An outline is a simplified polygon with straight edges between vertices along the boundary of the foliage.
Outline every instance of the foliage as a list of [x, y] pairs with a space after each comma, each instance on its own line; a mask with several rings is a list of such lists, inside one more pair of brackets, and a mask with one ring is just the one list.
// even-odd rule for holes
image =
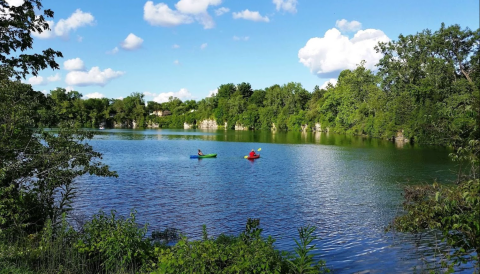
[[92, 220], [86, 223], [83, 227], [83, 231], [79, 236], [76, 246], [80, 254], [86, 254], [90, 264], [96, 265], [100, 267], [101, 272], [122, 271], [133, 269], [139, 269], [148, 265], [148, 263], [153, 253], [153, 246], [147, 238], [146, 240], [147, 224], [143, 228], [139, 228], [135, 221], [135, 212], [131, 213], [129, 218], [116, 217], [116, 211], [112, 211], [109, 217], [103, 211], [93, 216]]
[[[168, 249], [163, 249], [157, 248], [158, 259], [157, 270], [152, 273], [324, 273], [328, 272], [323, 261], [315, 262], [312, 255], [308, 253], [314, 249], [310, 247], [299, 248], [299, 257], [275, 250], [273, 245], [274, 241], [271, 237], [265, 238], [260, 237], [262, 230], [258, 219], [248, 219], [245, 230], [238, 237], [232, 236], [221, 235], [215, 239], [209, 238], [205, 226], [203, 229], [203, 241], [189, 241], [183, 236], [176, 245]], [[299, 229], [301, 242], [309, 245], [314, 238], [311, 234], [314, 229], [310, 227]]]
[[[467, 146], [458, 148], [457, 152], [451, 154], [452, 160], [464, 162], [471, 167], [465, 171], [460, 165], [459, 177], [460, 181], [455, 186], [445, 186], [437, 184], [422, 186], [412, 186], [405, 188], [404, 195], [405, 200], [403, 206], [405, 213], [395, 218], [389, 229], [415, 233], [430, 229], [441, 231], [443, 235], [443, 240], [450, 246], [454, 248], [454, 252], [446, 257], [451, 257], [453, 263], [465, 263], [468, 257], [476, 262], [476, 268], [480, 267], [480, 181], [478, 177], [480, 143], [478, 139], [469, 141]], [[476, 256], [471, 252], [476, 251]]]
[[61, 124], [60, 129], [56, 132], [45, 131], [40, 128], [33, 128], [41, 118], [37, 111], [45, 100], [41, 93], [33, 91], [30, 85], [23, 84], [18, 81], [11, 81], [4, 75], [0, 80], [0, 119], [1, 123], [0, 146], [0, 233], [20, 232], [33, 233], [40, 230], [48, 218], [56, 224], [62, 214], [70, 209], [70, 204], [75, 195], [74, 179], [85, 174], [92, 174], [102, 176], [116, 176], [116, 173], [109, 171], [108, 166], [104, 165], [97, 160], [102, 158], [100, 153], [94, 151], [85, 141], [93, 137], [92, 133], [77, 130], [70, 124]]
[[16, 79], [24, 78], [28, 74], [37, 75], [39, 71], [47, 68], [58, 69], [59, 67], [55, 61], [55, 57], [63, 57], [61, 52], [50, 49], [43, 50], [42, 54], [20, 54], [16, 56], [11, 55], [18, 50], [22, 52], [32, 49], [33, 43], [32, 32], [40, 33], [49, 30], [49, 26], [45, 18], [53, 18], [54, 12], [48, 9], [43, 10], [43, 14], [38, 15], [36, 11], [42, 9], [41, 0], [24, 0], [22, 5], [16, 6], [9, 5], [13, 2], [0, 1], [0, 29], [1, 34], [0, 39], [0, 66], [2, 69], [9, 68]]
[[313, 234], [316, 228], [311, 226], [304, 227], [298, 228], [298, 230], [300, 241], [294, 240], [298, 247], [295, 247], [295, 252], [297, 256], [292, 260], [288, 260], [294, 273], [298, 274], [315, 273], [328, 273], [329, 271], [325, 266], [325, 262], [321, 261], [315, 262], [314, 259], [314, 255], [310, 253], [316, 249], [314, 244], [313, 246], [312, 243], [316, 238]]

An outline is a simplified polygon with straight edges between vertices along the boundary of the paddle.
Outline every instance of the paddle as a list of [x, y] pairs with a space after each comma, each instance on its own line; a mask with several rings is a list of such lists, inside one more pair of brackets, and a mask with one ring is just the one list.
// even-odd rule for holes
[[[250, 156], [246, 155], [248, 156], [244, 156], [245, 160], [246, 159]], [[261, 151], [261, 148], [260, 148], [256, 151]]]

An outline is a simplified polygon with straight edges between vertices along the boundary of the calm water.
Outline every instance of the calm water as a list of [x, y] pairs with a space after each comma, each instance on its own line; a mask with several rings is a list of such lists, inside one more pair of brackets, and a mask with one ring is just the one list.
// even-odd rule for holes
[[[407, 184], [430, 183], [436, 180], [446, 183], [452, 180], [454, 165], [449, 161], [447, 149], [406, 145], [402, 147], [383, 140], [318, 133], [284, 133], [229, 131], [173, 130], [103, 130], [89, 143], [98, 151], [104, 154], [104, 162], [118, 172], [119, 178], [82, 177], [79, 181], [79, 195], [75, 205], [80, 214], [91, 215], [101, 209], [107, 211], [115, 209], [124, 216], [132, 209], [136, 209], [139, 222], [150, 224], [149, 230], [177, 227], [192, 239], [200, 238], [202, 225], [206, 223], [209, 234], [214, 236], [222, 233], [237, 234], [244, 229], [247, 218], [260, 218], [264, 234], [274, 236], [278, 249], [292, 250], [298, 227], [310, 224], [317, 227], [319, 255], [335, 273], [351, 273], [363, 271], [367, 273], [411, 273], [414, 267], [422, 268], [421, 258], [429, 258], [433, 244], [431, 238], [423, 238], [420, 244], [414, 237], [383, 232], [385, 227], [400, 209], [402, 188]], [[218, 153], [217, 159], [190, 159], [188, 155], [195, 154], [198, 148], [205, 153]], [[261, 159], [251, 161], [242, 158], [252, 149], [261, 148]]]

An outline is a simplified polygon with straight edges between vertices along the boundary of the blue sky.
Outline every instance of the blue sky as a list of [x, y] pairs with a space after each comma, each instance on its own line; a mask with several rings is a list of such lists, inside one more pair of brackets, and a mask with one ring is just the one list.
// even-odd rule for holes
[[[249, 82], [254, 89], [260, 89], [276, 84], [285, 84], [292, 81], [301, 83], [307, 90], [312, 91], [315, 85], [321, 86], [332, 78], [336, 78], [342, 69], [353, 68], [364, 58], [372, 69], [380, 57], [372, 48], [379, 41], [396, 40], [399, 34], [413, 34], [427, 28], [436, 31], [444, 21], [446, 25], [456, 24], [473, 29], [479, 28], [479, 0], [448, 1], [436, 0], [409, 1], [380, 1], [364, 0], [360, 1], [278, 0], [184, 0], [124, 1], [102, 0], [43, 0], [43, 6], [55, 12], [51, 32], [35, 35], [34, 51], [38, 52], [50, 47], [63, 53], [64, 59], [58, 59], [61, 69], [40, 71], [38, 78], [27, 77], [26, 82], [31, 83], [35, 90], [47, 92], [58, 87], [76, 90], [83, 94], [85, 98], [94, 97], [121, 98], [136, 92], [144, 93], [146, 101], [155, 100], [161, 102], [173, 95], [183, 100], [205, 98], [221, 84]], [[23, 0], [8, 0], [12, 5]]]

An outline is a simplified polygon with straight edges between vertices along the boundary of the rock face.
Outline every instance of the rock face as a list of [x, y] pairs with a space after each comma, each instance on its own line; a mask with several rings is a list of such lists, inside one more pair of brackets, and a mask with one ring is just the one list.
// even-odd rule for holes
[[148, 128], [159, 128], [159, 124], [157, 123], [155, 123], [151, 121], [149, 121], [147, 125]]
[[272, 131], [276, 131], [277, 129], [275, 125], [275, 123], [272, 123], [271, 131], [272, 129]]
[[131, 122], [130, 124], [127, 120], [126, 122], [120, 123], [114, 122], [114, 128], [134, 128]]
[[248, 130], [249, 128], [245, 126], [237, 124], [235, 126], [235, 130]]
[[404, 130], [400, 130], [398, 131], [397, 132], [395, 138], [394, 137], [395, 142], [409, 142], [410, 140], [404, 136]]
[[314, 127], [312, 129], [313, 132], [320, 132], [322, 131], [321, 126], [319, 123], [316, 123]]
[[190, 129], [194, 126], [185, 122], [184, 123], [184, 129]]
[[218, 129], [218, 126], [216, 121], [215, 120], [207, 119], [208, 120], [203, 120], [198, 124], [198, 128], [201, 129]]

